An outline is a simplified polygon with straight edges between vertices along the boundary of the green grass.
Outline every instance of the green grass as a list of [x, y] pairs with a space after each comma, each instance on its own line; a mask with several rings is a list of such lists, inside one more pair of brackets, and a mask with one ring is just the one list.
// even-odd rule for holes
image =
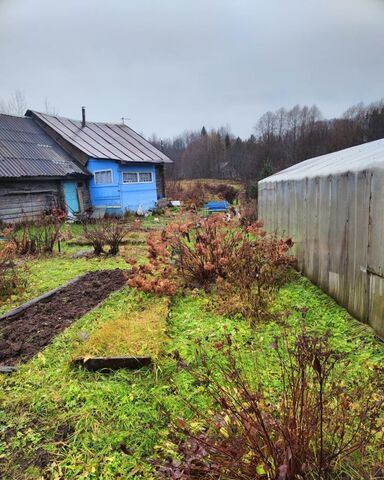
[[[91, 271], [117, 268], [126, 269], [130, 267], [124, 258], [135, 256], [139, 262], [144, 261], [146, 254], [146, 245], [125, 245], [120, 247], [120, 254], [115, 257], [109, 256], [72, 258], [73, 255], [79, 252], [92, 252], [92, 247], [75, 245], [69, 242], [63, 241], [61, 244], [61, 253], [59, 253], [56, 244], [53, 254], [36, 257], [18, 257], [20, 264], [17, 270], [25, 287], [16, 292], [7, 299], [0, 299], [0, 315], [20, 305], [25, 302], [62, 285], [77, 276]], [[74, 239], [79, 237], [82, 232], [82, 225], [72, 224], [67, 226], [72, 232]]]
[[[90, 271], [119, 268], [127, 268], [127, 264], [123, 258], [119, 257], [81, 258], [73, 259], [68, 255], [56, 255], [29, 259], [18, 269], [21, 277], [25, 282], [26, 286], [24, 290], [11, 296], [6, 300], [0, 302], [0, 314], [12, 309], [29, 300], [50, 290], [58, 287], [77, 276]], [[82, 250], [78, 246], [74, 251]]]
[[[72, 258], [73, 255], [79, 252], [92, 252], [92, 245], [77, 245], [75, 240], [83, 241], [83, 227], [78, 224], [67, 224], [64, 228], [72, 237], [67, 241], [61, 241], [61, 249], [60, 253], [56, 242], [53, 254], [36, 257], [18, 257], [20, 265], [17, 269], [25, 287], [16, 292], [7, 299], [0, 299], [0, 315], [43, 293], [60, 286], [79, 275], [91, 271], [118, 268], [125, 269], [130, 268], [124, 258], [136, 257], [140, 263], [145, 259], [147, 252], [146, 246], [136, 243], [145, 241], [146, 237], [144, 232], [131, 232], [127, 235], [128, 245], [120, 246], [120, 255], [113, 257], [103, 255], [99, 257], [81, 258]], [[145, 218], [145, 226], [164, 226], [170, 219], [162, 216], [159, 224], [153, 221], [154, 217], [151, 215]]]
[[111, 320], [106, 322], [91, 335], [75, 352], [74, 358], [105, 357], [134, 356], [149, 356], [157, 360], [158, 357], [167, 338], [165, 333], [167, 328], [167, 318], [169, 311], [169, 300], [165, 297], [157, 297], [147, 299], [141, 302], [139, 311], [134, 310], [121, 313]]
[[[128, 315], [138, 309], [147, 296], [124, 289], [110, 296], [101, 308], [88, 314], [60, 335], [48, 348], [9, 379], [3, 379], [3, 397], [2, 428], [14, 428], [20, 433], [0, 449], [4, 455], [6, 478], [40, 478], [42, 471], [36, 466], [27, 465], [42, 448], [52, 455], [50, 469], [60, 478], [112, 479], [117, 478], [151, 478], [151, 466], [146, 459], [154, 454], [155, 447], [167, 448], [167, 429], [159, 404], [163, 398], [172, 410], [183, 412], [184, 404], [170, 393], [173, 381], [178, 381], [174, 362], [166, 356], [161, 359], [155, 372], [149, 369], [134, 373], [121, 371], [108, 375], [97, 374], [71, 370], [68, 365], [74, 351], [79, 348], [83, 332], [90, 333], [114, 318], [117, 311]], [[194, 359], [194, 340], [202, 335], [212, 335], [225, 330], [224, 323], [235, 326], [230, 320], [223, 323], [223, 318], [210, 314], [203, 309], [204, 301], [193, 299], [178, 299], [172, 314], [171, 325], [172, 345], [168, 345], [168, 349], [179, 349], [187, 358]], [[75, 431], [61, 444], [57, 439], [63, 426]], [[28, 470], [24, 477], [17, 463]], [[243, 330], [248, 332], [248, 327], [244, 323]], [[184, 388], [187, 384], [184, 379], [181, 383]]]
[[[30, 479], [87, 479], [91, 480], [154, 478], [151, 462], [158, 454], [173, 453], [173, 447], [168, 438], [168, 426], [162, 409], [165, 405], [174, 415], [188, 416], [187, 409], [179, 394], [205, 409], [209, 407], [209, 401], [204, 396], [200, 387], [194, 385], [186, 372], [178, 371], [171, 354], [176, 349], [186, 361], [198, 367], [196, 357], [196, 340], [203, 342], [209, 356], [220, 362], [220, 356], [213, 344], [226, 333], [231, 333], [235, 344], [239, 347], [239, 353], [257, 351], [259, 368], [267, 380], [274, 367], [269, 354], [271, 344], [280, 327], [274, 322], [262, 324], [252, 331], [246, 321], [236, 320], [214, 314], [208, 309], [209, 297], [204, 294], [176, 298], [172, 303], [168, 324], [169, 339], [154, 369], [146, 369], [135, 372], [119, 371], [108, 375], [69, 369], [69, 361], [82, 344], [85, 332], [88, 336], [116, 318], [116, 314], [129, 316], [141, 310], [143, 303], [152, 303], [151, 296], [125, 289], [111, 295], [100, 308], [87, 314], [55, 339], [45, 350], [9, 378], [0, 378], [2, 389], [1, 397], [0, 430], [4, 434], [0, 448], [0, 470], [5, 480]], [[296, 307], [310, 309], [305, 320], [309, 328], [319, 332], [332, 329], [332, 341], [335, 348], [350, 352], [352, 374], [357, 374], [372, 365], [384, 362], [384, 348], [375, 339], [370, 329], [353, 320], [345, 310], [305, 279], [297, 278], [281, 289], [273, 305], [273, 309], [292, 313], [288, 319], [293, 333], [304, 319]], [[48, 465], [39, 465], [38, 459], [46, 459]]]

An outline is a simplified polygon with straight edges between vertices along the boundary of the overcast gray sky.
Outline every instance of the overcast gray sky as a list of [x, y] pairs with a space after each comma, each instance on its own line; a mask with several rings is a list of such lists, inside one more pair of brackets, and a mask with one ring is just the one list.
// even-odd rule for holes
[[229, 124], [236, 135], [248, 136], [260, 115], [266, 111], [296, 104], [317, 104], [326, 117], [339, 115], [349, 106], [360, 101], [370, 102], [384, 97], [384, 0], [0, 0], [0, 97], [8, 97], [16, 88], [23, 91], [31, 108], [43, 110], [45, 97], [64, 116], [79, 118], [81, 105], [87, 106], [87, 116], [90, 120], [119, 122], [121, 116], [130, 117], [127, 123], [146, 135], [172, 136], [185, 130]]

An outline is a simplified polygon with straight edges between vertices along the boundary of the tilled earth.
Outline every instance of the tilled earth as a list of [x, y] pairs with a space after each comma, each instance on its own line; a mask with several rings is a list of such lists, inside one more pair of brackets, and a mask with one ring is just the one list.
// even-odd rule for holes
[[12, 366], [27, 361], [44, 348], [52, 339], [66, 328], [74, 321], [81, 317], [97, 305], [113, 292], [123, 287], [126, 281], [127, 275], [124, 271], [116, 269], [92, 272], [88, 273], [77, 282], [61, 289], [56, 294], [29, 307], [19, 315], [0, 321], [0, 365]]

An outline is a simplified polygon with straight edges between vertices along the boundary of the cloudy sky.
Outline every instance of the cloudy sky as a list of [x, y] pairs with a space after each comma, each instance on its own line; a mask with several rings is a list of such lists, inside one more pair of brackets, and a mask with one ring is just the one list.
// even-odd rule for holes
[[147, 135], [172, 136], [185, 130], [230, 124], [233, 134], [248, 136], [260, 115], [266, 111], [298, 104], [317, 104], [326, 117], [341, 114], [348, 106], [362, 101], [368, 103], [384, 96], [384, 0], [70, 0], [0, 0], [0, 98], [7, 98], [16, 88], [23, 91], [31, 108], [43, 110], [46, 97], [61, 115], [79, 119], [82, 104], [87, 107], [87, 117], [91, 120], [117, 122], [124, 116], [133, 128]]

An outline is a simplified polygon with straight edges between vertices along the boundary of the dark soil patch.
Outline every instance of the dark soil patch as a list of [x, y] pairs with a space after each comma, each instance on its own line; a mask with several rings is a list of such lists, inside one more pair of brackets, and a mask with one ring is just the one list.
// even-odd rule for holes
[[127, 275], [123, 270], [111, 270], [91, 272], [82, 277], [79, 281], [61, 289], [54, 296], [33, 305], [17, 316], [4, 319], [0, 324], [0, 365], [14, 365], [28, 360], [44, 348], [52, 339], [66, 328], [74, 321], [81, 317], [97, 305], [113, 292], [123, 287], [126, 281]]

